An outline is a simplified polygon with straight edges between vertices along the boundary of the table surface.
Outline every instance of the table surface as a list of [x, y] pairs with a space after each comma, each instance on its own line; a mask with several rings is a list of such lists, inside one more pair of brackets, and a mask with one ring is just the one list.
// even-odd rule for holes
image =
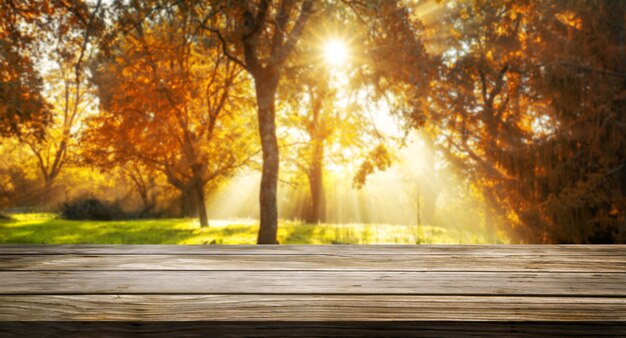
[[626, 336], [626, 245], [570, 245], [550, 246], [528, 245], [459, 246], [212, 246], [122, 245], [1, 245], [0, 250], [0, 322], [0, 334], [17, 334], [19, 330], [38, 329], [43, 333], [60, 333], [77, 324], [85, 335], [119, 324], [111, 333], [138, 330], [152, 336], [211, 329], [215, 333], [269, 336], [276, 332], [280, 335], [359, 335], [392, 329], [395, 335], [409, 335], [425, 328], [433, 335], [485, 332], [486, 326], [493, 335], [516, 333], [541, 334], [590, 332], [594, 335]]

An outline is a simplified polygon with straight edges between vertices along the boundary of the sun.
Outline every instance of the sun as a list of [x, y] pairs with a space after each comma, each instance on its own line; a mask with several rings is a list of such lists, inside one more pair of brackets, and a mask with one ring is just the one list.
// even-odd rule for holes
[[324, 47], [324, 54], [325, 60], [329, 65], [334, 66], [341, 66], [345, 64], [347, 60], [348, 56], [348, 50], [346, 45], [342, 40], [334, 39], [327, 42]]

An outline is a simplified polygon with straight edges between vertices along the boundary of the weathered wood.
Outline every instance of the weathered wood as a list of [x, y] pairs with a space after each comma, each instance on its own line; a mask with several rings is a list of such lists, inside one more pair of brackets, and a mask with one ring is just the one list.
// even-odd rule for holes
[[39, 321], [238, 321], [363, 321], [370, 320], [387, 321], [391, 320], [414, 321], [574, 321], [590, 322], [599, 321], [618, 321], [626, 323], [626, 299], [579, 297], [424, 296], [364, 295], [258, 295], [63, 295], [59, 296], [41, 295], [0, 296], [0, 321], [16, 321], [20, 320]]
[[263, 322], [256, 321], [236, 322], [229, 321], [221, 322], [206, 321], [196, 322], [148, 322], [144, 321], [130, 322], [77, 322], [61, 321], [49, 322], [4, 322], [0, 329], [0, 336], [22, 338], [26, 336], [41, 337], [145, 337], [155, 338], [200, 337], [454, 337], [525, 337], [529, 338], [562, 336], [567, 337], [624, 337], [626, 333], [626, 324], [611, 322], [483, 322], [448, 321], [425, 321], [421, 322], [399, 321], [331, 322], [285, 321]]
[[626, 274], [620, 273], [486, 272], [431, 272], [353, 271], [150, 271], [0, 271], [0, 294], [141, 294], [164, 293], [189, 294], [370, 294], [497, 295], [554, 295], [603, 296], [607, 297], [626, 296]]
[[0, 336], [148, 336], [152, 337], [203, 336], [476, 336], [533, 336], [544, 335], [591, 336], [626, 336], [626, 246], [535, 246], [174, 246], [152, 245], [113, 246], [60, 246], [0, 245]]
[[288, 259], [281, 255], [114, 255], [0, 255], [0, 270], [74, 270], [78, 271], [105, 270], [198, 270], [202, 271], [219, 270], [276, 271], [304, 270], [311, 271], [511, 271], [592, 272], [626, 272], [626, 258], [620, 256], [554, 255], [459, 255], [422, 255], [418, 257], [414, 255], [380, 255], [336, 254], [329, 253], [321, 255], [289, 255]]
[[207, 254], [222, 255], [236, 254], [257, 255], [298, 255], [307, 254], [314, 255], [335, 254], [386, 255], [513, 255], [583, 255], [618, 256], [626, 258], [626, 245], [360, 245], [266, 245], [262, 246], [244, 245], [1, 245], [0, 250], [0, 255], [59, 254], [110, 255], [128, 255], [132, 254], [143, 255], [161, 254], [168, 255], [182, 254], [187, 255], [203, 255]]

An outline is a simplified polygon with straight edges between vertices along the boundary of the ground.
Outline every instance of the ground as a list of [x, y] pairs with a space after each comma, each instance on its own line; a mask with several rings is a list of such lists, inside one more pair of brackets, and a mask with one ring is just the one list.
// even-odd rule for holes
[[[251, 220], [233, 221], [212, 221], [209, 228], [200, 228], [196, 219], [163, 219], [120, 221], [70, 221], [57, 218], [55, 214], [20, 214], [12, 216], [13, 220], [0, 220], [0, 243], [27, 244], [255, 244], [258, 224]], [[326, 224], [305, 224], [293, 221], [281, 221], [279, 225], [278, 239], [281, 244], [485, 244], [484, 237], [474, 234], [448, 230], [440, 227], [372, 224], [350, 224], [346, 225]]]

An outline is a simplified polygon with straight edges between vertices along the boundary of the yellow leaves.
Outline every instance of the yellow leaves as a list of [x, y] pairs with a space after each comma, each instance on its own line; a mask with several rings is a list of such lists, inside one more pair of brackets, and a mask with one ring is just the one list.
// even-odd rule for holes
[[460, 13], [460, 17], [462, 20], [466, 20], [470, 19], [470, 15], [468, 10], [466, 9], [468, 8], [463, 8]]
[[576, 28], [574, 29], [578, 30], [582, 29], [582, 19], [576, 17], [575, 13], [574, 13], [570, 11], [564, 11], [566, 12], [562, 12], [555, 15], [556, 19], [563, 24], [569, 27]]
[[498, 36], [502, 36], [507, 34], [508, 33], [507, 29], [508, 28], [501, 25], [498, 25], [495, 30], [496, 35]]
[[458, 29], [454, 28], [455, 27], [450, 27], [449, 32], [450, 36], [454, 39], [457, 40], [462, 38], [463, 36], [463, 32]]
[[485, 55], [487, 60], [489, 61], [493, 61], [494, 59], [493, 52], [494, 51], [490, 50], [485, 54], [487, 55]]

